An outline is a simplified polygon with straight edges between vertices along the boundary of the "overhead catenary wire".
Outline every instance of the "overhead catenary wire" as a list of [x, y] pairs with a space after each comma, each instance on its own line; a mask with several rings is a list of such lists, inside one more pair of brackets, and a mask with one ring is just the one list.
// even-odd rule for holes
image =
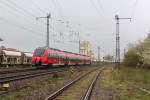
[[[69, 34], [71, 32], [72, 28], [70, 24], [72, 24], [72, 22], [70, 21], [65, 20], [66, 16], [64, 15], [63, 8], [61, 4], [58, 0], [52, 0], [53, 2], [53, 3], [57, 9], [60, 14], [62, 18], [62, 24], [63, 22], [66, 26], [66, 29], [67, 27]], [[54, 19], [52, 20], [56, 21], [58, 20]]]
[[[38, 35], [44, 35], [42, 34], [41, 33], [28, 28], [24, 27], [24, 25], [19, 24], [21, 25], [16, 24], [16, 21], [15, 23], [5, 18], [3, 18], [0, 20], [8, 23], [10, 24], [8, 25], [14, 26], [21, 29], [31, 32], [34, 34]], [[37, 33], [38, 33], [39, 34], [37, 34]]]
[[[5, 0], [8, 2], [13, 5], [20, 10], [28, 15], [33, 18], [37, 17], [36, 16], [25, 9], [21, 7], [13, 1], [9, 0]], [[41, 22], [41, 23], [46, 25], [47, 24], [42, 21], [38, 21], [40, 22]]]
[[[9, 2], [5, 2], [2, 0], [0, 2], [2, 4], [3, 4], [12, 10], [16, 12], [21, 16], [27, 16], [23, 18], [26, 19], [27, 19], [31, 21], [32, 20], [33, 22], [33, 17], [35, 20], [35, 17], [32, 16], [32, 19], [31, 16], [29, 15], [24, 13], [24, 11], [21, 11], [17, 6], [17, 9], [15, 5], [15, 7], [10, 4]], [[10, 12], [13, 13], [15, 12]]]
[[[6, 0], [6, 1], [9, 1], [7, 3], [1, 0], [1, 2], [0, 3], [2, 3], [5, 4], [7, 7], [11, 8], [13, 10], [24, 15], [24, 16], [27, 16], [27, 18], [30, 18], [30, 21], [32, 19], [32, 20], [35, 20], [36, 17], [33, 14], [27, 11], [24, 9], [22, 7], [18, 6], [17, 4], [9, 0]], [[50, 26], [50, 29], [54, 30], [54, 31], [58, 31], [51, 26]], [[40, 22], [45, 25], [47, 24], [40, 20], [38, 22]], [[13, 4], [11, 5], [11, 4]], [[8, 4], [9, 3], [9, 4]], [[13, 6], [12, 6], [13, 5]], [[32, 17], [32, 18], [31, 17]]]
[[[38, 31], [39, 30], [33, 30], [31, 26], [29, 25], [30, 26], [26, 25], [25, 25], [14, 22], [14, 20], [9, 19], [8, 21], [8, 19], [1, 16], [0, 22], [1, 21], [6, 22], [4, 23], [20, 29], [23, 30], [24, 30], [33, 34], [39, 37], [41, 38], [39, 39], [43, 39], [40, 37], [44, 34], [40, 34], [43, 33]], [[18, 11], [20, 13], [18, 10], [10, 6], [9, 4], [5, 3], [8, 8], [8, 5], [10, 9], [11, 8], [17, 12]], [[14, 14], [15, 13], [10, 11], [10, 13]], [[0, 2], [1, 4], [5, 4], [1, 2]], [[22, 15], [21, 13], [20, 15]], [[25, 18], [27, 18], [26, 16]], [[1, 5], [1, 7], [2, 7], [2, 6]], [[19, 18], [19, 17], [18, 16], [18, 18]], [[25, 19], [24, 18], [24, 20], [25, 20]], [[33, 23], [32, 22], [32, 24], [33, 24]], [[30, 28], [29, 29], [29, 27], [30, 27]]]
[[94, 7], [97, 12], [99, 16], [104, 18], [104, 16], [100, 10], [98, 9], [93, 0], [89, 0], [92, 6]]
[[[33, 1], [34, 0], [30, 0], [32, 3], [40, 12], [45, 13], [46, 13], [37, 3], [37, 2], [35, 4], [35, 0]], [[37, 1], [37, 0], [36, 0], [36, 1]]]
[[22, 15], [29, 17], [30, 16], [28, 16], [22, 12], [11, 5], [7, 3], [2, 0], [0, 2], [0, 3], [5, 5], [9, 8], [15, 11], [16, 12], [17, 12]]
[[65, 19], [66, 17], [63, 11], [63, 8], [61, 4], [58, 0], [55, 0], [56, 4], [58, 5], [58, 9], [64, 21], [65, 20], [66, 21]]
[[[52, 0], [52, 2], [57, 9], [57, 10], [63, 19], [64, 21], [64, 16], [61, 5], [60, 4], [57, 0]], [[41, 12], [45, 13], [45, 11], [39, 7], [39, 6], [35, 4], [36, 3], [32, 1], [34, 0], [30, 0], [34, 3], [34, 7], [35, 5]], [[56, 32], [58, 32], [54, 27], [50, 26], [50, 28]], [[57, 21], [53, 18], [51, 18], [52, 21]], [[58, 5], [60, 6], [57, 6]]]
[[131, 15], [132, 20], [133, 19], [135, 15], [136, 9], [138, 4], [138, 0], [135, 0], [135, 1]]
[[100, 6], [99, 7], [101, 10], [103, 14], [104, 12], [104, 8], [103, 8], [101, 0], [97, 0]]
[[63, 16], [62, 12], [58, 6], [58, 3], [54, 0], [50, 0], [53, 4], [55, 7], [57, 11], [57, 12], [60, 16], [61, 17], [63, 18]]
[[44, 40], [42, 38], [44, 37], [42, 36], [43, 34], [37, 32], [31, 29], [29, 29], [25, 27], [12, 22], [11, 22], [6, 19], [2, 19], [4, 20], [0, 20], [8, 23], [6, 24], [13, 26], [11, 27], [15, 27], [28, 32], [33, 34], [34, 35], [39, 36], [37, 37], [39, 38], [34, 40], [40, 42], [42, 41], [39, 41], [39, 39]]
[[[1, 0], [0, 3], [6, 6], [15, 12], [11, 12], [13, 13], [16, 12], [17, 13], [21, 16], [27, 16], [23, 18], [28, 19], [28, 23], [29, 21], [30, 23], [29, 19], [30, 20], [36, 19], [35, 18], [34, 14], [31, 13], [21, 6], [19, 5], [15, 2], [11, 0], [8, 0], [4, 1], [6, 0]], [[2, 20], [10, 24], [11, 25], [24, 30], [30, 32], [39, 36], [39, 34], [42, 35], [44, 34], [41, 34], [42, 32], [41, 33], [36, 31], [37, 30], [33, 30], [33, 27], [32, 29], [29, 25], [22, 25], [15, 22], [13, 22], [10, 20], [4, 19], [6, 20]], [[50, 26], [51, 29], [54, 30], [56, 31], [54, 32], [59, 32], [57, 30]], [[29, 24], [31, 25], [34, 23]], [[30, 28], [27, 27], [29, 26], [30, 27]]]
[[13, 1], [9, 0], [4, 0], [6, 1], [13, 5], [20, 10], [21, 10], [25, 13], [29, 15], [34, 18], [35, 16], [31, 13], [18, 5]]
[[[31, 25], [35, 23], [30, 22], [29, 20], [26, 19], [25, 17], [24, 20], [28, 23], [30, 23], [29, 25], [22, 25], [17, 23], [17, 22], [14, 22], [14, 20], [12, 20], [9, 18], [9, 20], [6, 18], [1, 17], [1, 21], [4, 21], [8, 23], [11, 23], [11, 25], [13, 24], [14, 25], [22, 29], [27, 30], [31, 32], [32, 31], [34, 33], [36, 32], [36, 33], [39, 33], [40, 30], [38, 28], [37, 31], [34, 30], [33, 29], [30, 29], [30, 28], [35, 28]], [[9, 11], [9, 13], [11, 13], [11, 14], [16, 14], [13, 12]], [[15, 8], [13, 10], [18, 11], [18, 10], [15, 10]], [[18, 17], [18, 18], [20, 18]], [[29, 27], [31, 27], [29, 28]], [[0, 2], [1, 3], [1, 2]], [[27, 27], [28, 27], [28, 28]], [[41, 32], [42, 33], [42, 32]]]
[[[30, 28], [32, 27], [33, 28], [33, 26], [37, 26], [37, 25], [39, 26], [38, 24], [35, 24], [35, 23], [31, 22], [31, 20], [28, 19], [26, 19], [26, 17], [25, 18], [23, 18], [26, 22], [29, 23], [30, 25], [28, 25]], [[15, 13], [8, 10], [9, 13], [10, 15], [10, 13], [12, 14], [15, 15]], [[38, 28], [37, 30], [41, 31]], [[1, 19], [4, 19], [1, 17]], [[9, 18], [9, 20], [11, 19]], [[40, 26], [41, 27], [41, 25]], [[1, 6], [2, 7], [2, 6]], [[19, 17], [18, 18], [19, 18]], [[14, 21], [14, 20], [13, 20]], [[17, 22], [16, 22], [17, 23]], [[34, 25], [33, 24], [34, 24]], [[26, 25], [25, 25], [26, 26]], [[33, 26], [32, 25], [33, 25]]]
[[[63, 20], [65, 21], [63, 22], [69, 22], [70, 24], [71, 20], [69, 20], [69, 21], [64, 18], [68, 18], [69, 17], [65, 15], [63, 9], [64, 6], [62, 2], [60, 1], [62, 0], [54, 0], [54, 4], [55, 4], [58, 9], [58, 11], [61, 15]], [[52, 1], [53, 1], [53, 0], [52, 0]]]
[[[65, 18], [65, 16], [62, 9], [63, 9], [63, 8], [59, 1], [57, 0], [52, 0], [51, 2], [53, 3], [61, 17], [62, 17], [63, 21], [63, 23], [66, 23], [66, 28], [68, 28], [70, 32], [70, 30], [72, 30], [69, 24], [70, 22], [71, 21], [67, 21], [63, 18]], [[59, 21], [53, 18], [51, 19], [56, 22]], [[69, 22], [69, 23], [68, 24], [68, 22]]]

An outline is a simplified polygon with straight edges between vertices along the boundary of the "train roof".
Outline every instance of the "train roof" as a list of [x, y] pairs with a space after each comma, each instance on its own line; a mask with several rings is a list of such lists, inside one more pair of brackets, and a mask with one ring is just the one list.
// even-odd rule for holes
[[13, 51], [1, 50], [3, 51], [5, 55], [10, 56], [19, 56], [17, 57], [21, 56], [21, 52]]
[[32, 57], [34, 55], [31, 53], [24, 53], [26, 57]]
[[80, 54], [71, 52], [58, 49], [54, 48], [41, 47], [36, 48], [39, 49], [41, 49], [39, 48], [47, 50], [50, 49], [59, 51], [69, 53], [75, 54], [83, 56], [90, 57], [90, 56]]

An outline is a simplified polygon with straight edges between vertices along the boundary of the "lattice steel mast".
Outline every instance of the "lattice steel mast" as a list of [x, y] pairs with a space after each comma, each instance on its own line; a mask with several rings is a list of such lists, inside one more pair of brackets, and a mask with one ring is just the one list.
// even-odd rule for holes
[[115, 15], [116, 25], [116, 53], [115, 57], [116, 55], [115, 60], [115, 67], [118, 68], [120, 67], [120, 42], [119, 29], [119, 20], [122, 19], [127, 19], [131, 21], [131, 18], [119, 18], [119, 16], [117, 15]]
[[49, 48], [49, 19], [51, 18], [51, 14], [49, 12], [46, 17], [37, 17], [37, 19], [44, 18], [48, 19], [47, 20], [47, 36], [46, 39], [47, 37], [46, 43], [46, 47]]

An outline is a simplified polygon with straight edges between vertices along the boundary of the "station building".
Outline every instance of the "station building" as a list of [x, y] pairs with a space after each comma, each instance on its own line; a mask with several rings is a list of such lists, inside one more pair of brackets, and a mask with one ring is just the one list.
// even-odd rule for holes
[[86, 40], [80, 42], [80, 54], [86, 55], [90, 57], [93, 62], [95, 58], [94, 57], [94, 53], [92, 51], [92, 46], [90, 42], [88, 41], [84, 41]]

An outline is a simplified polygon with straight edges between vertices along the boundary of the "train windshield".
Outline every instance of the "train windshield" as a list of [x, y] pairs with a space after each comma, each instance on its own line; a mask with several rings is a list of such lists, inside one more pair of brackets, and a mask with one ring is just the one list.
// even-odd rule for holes
[[34, 55], [39, 57], [44, 55], [45, 51], [45, 49], [41, 48], [39, 48], [34, 51]]

